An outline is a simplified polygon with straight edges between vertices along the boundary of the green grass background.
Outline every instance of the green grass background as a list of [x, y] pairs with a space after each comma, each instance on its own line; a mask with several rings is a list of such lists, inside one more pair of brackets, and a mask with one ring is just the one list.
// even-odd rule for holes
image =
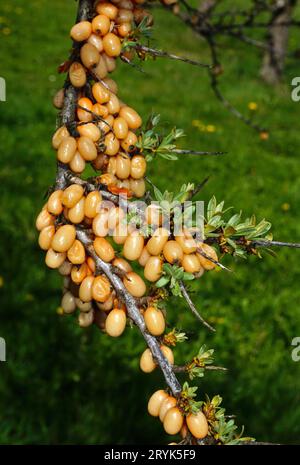
[[[1, 275], [0, 335], [7, 340], [7, 363], [0, 363], [0, 444], [166, 443], [167, 439], [159, 422], [146, 414], [148, 395], [164, 384], [160, 374], [146, 375], [139, 371], [138, 360], [144, 345], [136, 329], [128, 330], [123, 337], [113, 341], [95, 329], [80, 330], [73, 317], [59, 317], [56, 311], [61, 299], [61, 278], [44, 266], [43, 254], [38, 248], [34, 220], [43, 203], [43, 194], [55, 177], [55, 157], [49, 142], [55, 126], [56, 111], [51, 106], [52, 94], [62, 85], [63, 77], [56, 74], [57, 65], [67, 57], [70, 44], [68, 33], [75, 15], [76, 2], [69, 0], [32, 0], [28, 2], [3, 0], [0, 9], [0, 73], [7, 81], [7, 103], [0, 103], [1, 137], [0, 189]], [[121, 97], [146, 117], [151, 111], [160, 112], [164, 121], [183, 128], [187, 135], [183, 145], [192, 149], [229, 151], [224, 158], [201, 158], [185, 157], [176, 162], [157, 161], [149, 166], [149, 176], [162, 189], [177, 190], [185, 181], [199, 181], [209, 174], [212, 178], [202, 194], [205, 202], [213, 195], [247, 214], [255, 213], [272, 221], [275, 239], [300, 241], [300, 224], [299, 103], [291, 102], [291, 78], [300, 74], [298, 63], [288, 60], [284, 84], [275, 89], [263, 84], [258, 76], [261, 56], [249, 46], [224, 41], [220, 51], [225, 69], [222, 85], [223, 92], [241, 110], [247, 113], [250, 100], [258, 104], [257, 119], [270, 128], [270, 139], [264, 142], [251, 130], [232, 117], [214, 98], [205, 70], [166, 60], [148, 61], [144, 67], [148, 74], [142, 74], [121, 63], [116, 73]], [[229, 368], [228, 374], [210, 373], [198, 382], [200, 396], [220, 394], [229, 413], [237, 415], [237, 424], [246, 426], [246, 433], [263, 441], [299, 443], [300, 425], [300, 363], [291, 361], [291, 339], [300, 335], [300, 266], [300, 251], [279, 249], [277, 259], [267, 256], [262, 261], [252, 257], [248, 262], [227, 260], [235, 273], [209, 273], [195, 288], [195, 300], [205, 317], [218, 328], [212, 336], [192, 318], [182, 302], [176, 300], [168, 306], [170, 319], [191, 333], [190, 344], [183, 344], [176, 349], [176, 361], [181, 363], [193, 354], [203, 342], [216, 350], [216, 362]], [[156, 12], [155, 38], [157, 46], [204, 61], [208, 60], [206, 44], [169, 14], [160, 10]], [[216, 132], [201, 131], [192, 125], [193, 120], [216, 126]], [[296, 47], [300, 36], [295, 33], [290, 44]]]

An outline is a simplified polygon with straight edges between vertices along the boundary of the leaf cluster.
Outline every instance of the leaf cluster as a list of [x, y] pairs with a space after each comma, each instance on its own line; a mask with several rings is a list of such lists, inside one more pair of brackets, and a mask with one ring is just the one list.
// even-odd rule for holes
[[191, 413], [196, 414], [201, 408], [203, 404], [203, 401], [196, 401], [195, 398], [197, 395], [198, 386], [189, 386], [188, 382], [185, 382], [183, 385], [181, 394], [178, 402], [181, 409], [185, 414], [187, 414]]
[[218, 444], [231, 445], [237, 445], [247, 441], [254, 441], [254, 439], [249, 437], [242, 437], [243, 429], [238, 435], [237, 430], [237, 426], [235, 423], [234, 419], [225, 415], [225, 408], [221, 407], [222, 399], [219, 395], [215, 395], [211, 401], [207, 395], [206, 400], [203, 404], [203, 413], [205, 414], [208, 421], [211, 433], [214, 438]]
[[226, 219], [225, 215], [232, 207], [224, 209], [224, 201], [218, 203], [214, 195], [208, 203], [207, 214], [205, 220], [204, 233], [206, 238], [217, 238], [224, 251], [233, 255], [245, 258], [248, 252], [247, 247], [251, 242], [259, 239], [272, 240], [272, 235], [270, 232], [272, 224], [264, 219], [258, 222], [254, 214], [252, 216], [243, 220], [241, 211], [238, 213], [234, 214], [228, 219]]
[[213, 363], [214, 359], [213, 360], [214, 349], [206, 349], [206, 345], [202, 345], [196, 357], [194, 357], [192, 361], [188, 364], [187, 369], [188, 374], [190, 379], [192, 380], [197, 377], [199, 378], [204, 376], [205, 368], [205, 366], [209, 365]]
[[149, 25], [149, 21], [146, 15], [138, 25], [133, 24], [131, 31], [128, 37], [123, 41], [122, 46], [122, 51], [126, 51], [136, 47], [138, 45], [142, 45], [145, 40], [149, 42], [152, 37], [153, 28]]
[[176, 141], [184, 136], [184, 132], [182, 129], [172, 128], [170, 132], [166, 134], [158, 128], [160, 121], [160, 114], [151, 114], [146, 124], [146, 128], [140, 134], [136, 145], [143, 154], [144, 154], [147, 161], [152, 161], [155, 157], [159, 157], [173, 161], [179, 159], [174, 151], [177, 148]]
[[170, 332], [164, 335], [163, 339], [163, 343], [170, 346], [176, 346], [177, 343], [181, 343], [186, 341], [188, 339], [185, 333], [184, 332], [180, 332], [178, 329], [174, 328], [170, 331]]
[[171, 293], [175, 296], [181, 297], [182, 295], [180, 287], [180, 281], [190, 281], [196, 278], [194, 276], [192, 273], [185, 272], [183, 268], [177, 265], [173, 265], [166, 263], [163, 266], [163, 274], [161, 278], [156, 282], [156, 287], [160, 288], [161, 287], [168, 287]]

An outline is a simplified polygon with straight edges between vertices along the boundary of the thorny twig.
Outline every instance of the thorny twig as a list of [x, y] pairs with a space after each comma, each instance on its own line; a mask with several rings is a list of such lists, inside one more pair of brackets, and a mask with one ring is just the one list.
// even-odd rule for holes
[[173, 148], [172, 153], [180, 155], [215, 155], [217, 156], [226, 154], [228, 152], [217, 151], [213, 152], [207, 151], [199, 151], [184, 149], [174, 149]]
[[167, 58], [178, 61], [181, 61], [188, 64], [205, 68], [210, 68], [213, 66], [210, 64], [202, 63], [198, 61], [190, 59], [186, 57], [179, 56], [168, 52], [156, 49], [137, 43], [133, 48], [138, 52], [141, 53], [155, 57], [162, 58]]
[[[225, 371], [229, 370], [225, 367], [218, 366], [212, 365], [206, 365], [202, 367], [200, 367], [206, 370], [217, 371]], [[189, 365], [187, 364], [185, 365], [180, 366], [174, 365], [173, 368], [174, 372], [179, 373], [183, 373], [188, 371]]]
[[183, 282], [181, 281], [179, 284], [182, 295], [186, 301], [189, 307], [192, 312], [201, 323], [205, 326], [211, 331], [215, 332], [215, 330], [210, 324], [206, 322], [202, 316], [200, 314], [192, 301], [186, 288]]

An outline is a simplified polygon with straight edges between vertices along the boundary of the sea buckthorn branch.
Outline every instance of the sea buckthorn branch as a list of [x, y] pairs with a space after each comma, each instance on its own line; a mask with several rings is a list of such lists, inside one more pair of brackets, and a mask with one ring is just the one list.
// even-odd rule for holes
[[66, 125], [67, 128], [72, 136], [75, 133], [75, 135], [79, 135], [75, 130], [76, 126], [74, 125], [75, 119], [75, 115], [78, 97], [78, 90], [67, 81], [66, 82], [66, 86], [64, 94], [64, 102], [63, 109], [60, 116], [61, 125]]
[[93, 182], [85, 180], [76, 176], [69, 170], [65, 169], [63, 174], [65, 179], [70, 185], [75, 184], [79, 185], [83, 187], [89, 192], [98, 191], [101, 195], [103, 199], [111, 202], [121, 207], [125, 211], [136, 213], [141, 219], [144, 215], [145, 211], [138, 206], [135, 202], [129, 202], [127, 197], [120, 194], [114, 194], [108, 191], [106, 185], [99, 182]]
[[208, 151], [199, 151], [184, 149], [175, 149], [172, 151], [174, 154], [181, 155], [189, 155], [187, 154], [194, 155], [215, 155], [217, 156], [226, 154], [228, 152], [220, 151], [214, 151], [216, 152]]
[[[137, 27], [131, 31], [123, 42], [122, 47], [122, 51], [120, 58], [129, 64], [132, 64], [133, 52], [137, 55], [140, 61], [149, 57], [158, 58], [167, 58], [173, 60], [180, 61], [195, 66], [206, 68], [210, 68], [212, 65], [207, 63], [203, 63], [195, 60], [162, 50], [154, 48], [149, 46], [149, 42], [151, 38], [152, 32], [151, 27], [153, 23], [153, 18], [146, 10], [141, 18], [135, 17], [136, 21], [140, 21]], [[148, 45], [143, 44], [143, 38], [147, 40]]]
[[[88, 226], [85, 227], [79, 226], [76, 229], [76, 237], [84, 247], [89, 256], [94, 260], [95, 271], [94, 269], [95, 280], [105, 275], [108, 279], [114, 290], [120, 299], [120, 303], [125, 303], [128, 315], [131, 319], [139, 328], [144, 337], [152, 355], [152, 363], [157, 363], [160, 367], [165, 377], [166, 382], [175, 399], [183, 395], [184, 391], [176, 377], [168, 357], [170, 357], [170, 351], [166, 355], [167, 346], [160, 346], [159, 340], [151, 334], [147, 329], [145, 321], [140, 312], [140, 308], [137, 305], [137, 299], [128, 292], [123, 283], [126, 278], [123, 273], [117, 272], [115, 265], [108, 263], [100, 258], [95, 250]], [[100, 181], [93, 182], [85, 181], [73, 174], [68, 168], [68, 164], [58, 161], [57, 165], [56, 192], [73, 188], [73, 195], [77, 194], [73, 187], [76, 186], [83, 188], [85, 192], [94, 193], [98, 193], [103, 199], [110, 200], [119, 205], [123, 202], [128, 203], [127, 200], [101, 189], [103, 185]], [[72, 136], [78, 137], [78, 126], [74, 125], [76, 113], [76, 108], [84, 111], [85, 107], [78, 105], [77, 101], [79, 97], [78, 92], [67, 80], [64, 95], [64, 101], [61, 116], [61, 122], [67, 129]], [[81, 326], [88, 326], [93, 320], [97, 312], [97, 307], [93, 301], [91, 308], [88, 302], [76, 299], [81, 311], [79, 322]], [[87, 19], [89, 10], [87, 1], [80, 2], [80, 9], [85, 15], [78, 15], [78, 20]], [[67, 314], [70, 310], [70, 298], [68, 292], [64, 296], [64, 307]], [[53, 266], [53, 260], [55, 263], [58, 257], [54, 254], [51, 260], [46, 261], [52, 268], [58, 265]], [[57, 209], [57, 202], [51, 202], [51, 214]], [[64, 224], [58, 231], [65, 226], [72, 228], [72, 224]], [[61, 273], [65, 274], [65, 266], [63, 263]], [[199, 411], [198, 417], [201, 413], [205, 428], [205, 420], [203, 414]], [[188, 435], [189, 440], [193, 440], [190, 433]], [[79, 297], [82, 297], [83, 293], [79, 291]], [[40, 244], [44, 243], [40, 236]], [[47, 217], [46, 225], [50, 221]], [[175, 410], [178, 417], [179, 410]], [[165, 428], [168, 430], [168, 426], [166, 422]], [[70, 282], [67, 282], [67, 291]], [[141, 360], [141, 364], [146, 363]], [[182, 417], [180, 413], [180, 422]], [[164, 353], [161, 348], [165, 349]]]
[[[117, 95], [117, 83], [106, 76], [115, 69], [117, 57], [121, 57], [122, 45], [132, 28], [131, 21], [147, 15], [139, 5], [143, 0], [115, 0], [111, 2], [86, 0], [80, 0], [77, 22], [70, 32], [74, 42], [70, 58], [59, 70], [69, 72], [64, 87], [55, 97], [54, 104], [60, 111], [59, 126], [51, 141], [57, 155], [57, 170], [55, 187], [37, 218], [36, 225], [39, 232], [39, 245], [46, 253], [45, 263], [65, 277], [61, 310], [65, 315], [79, 310], [78, 323], [84, 328], [94, 324], [112, 337], [121, 336], [128, 322], [137, 326], [145, 340], [147, 347], [140, 359], [140, 370], [150, 374], [157, 366], [162, 370], [168, 389], [154, 392], [148, 403], [148, 412], [153, 416], [159, 416], [168, 434], [181, 433], [183, 444], [238, 444], [249, 438], [241, 438], [232, 419], [226, 416], [219, 395], [205, 401], [195, 401], [197, 388], [178, 381], [176, 373], [187, 373], [191, 379], [203, 376], [203, 370], [224, 370], [212, 364], [212, 351], [201, 348], [196, 357], [183, 368], [174, 365], [174, 356], [170, 347], [185, 341], [186, 336], [175, 328], [166, 334], [166, 316], [164, 302], [171, 296], [183, 297], [192, 311], [205, 326], [213, 330], [198, 312], [189, 295], [186, 284], [218, 266], [225, 269], [211, 244], [217, 244], [222, 252], [240, 255], [251, 239], [258, 246], [264, 241], [270, 241], [270, 223], [263, 221], [257, 224], [254, 219], [241, 222], [240, 215], [235, 215], [228, 220], [224, 220], [224, 202], [217, 204], [215, 197], [209, 202], [204, 227], [204, 237], [200, 240], [198, 227], [183, 227], [180, 233], [176, 232], [175, 223], [183, 212], [184, 203], [198, 193], [208, 179], [196, 186], [190, 183], [182, 186], [179, 193], [161, 192], [152, 183], [154, 197], [162, 202], [159, 206], [147, 203], [143, 209], [138, 203], [139, 199], [151, 199], [150, 191], [146, 192], [145, 181], [147, 158], [155, 153], [166, 157], [189, 152], [178, 148], [174, 142], [183, 132], [174, 128], [167, 136], [153, 131], [157, 117], [152, 118], [146, 132], [141, 131], [142, 120], [135, 110], [120, 101]], [[98, 174], [85, 180], [81, 176], [89, 162]], [[132, 270], [130, 261], [140, 265], [148, 287], [142, 277]], [[169, 214], [171, 228], [167, 229], [163, 221], [165, 213]], [[193, 212], [195, 205], [191, 202], [189, 213]]]
[[255, 247], [281, 247], [296, 248], [300, 248], [300, 243], [295, 243], [278, 241], [258, 240], [253, 240], [255, 241], [251, 241], [251, 245]]
[[[174, 365], [173, 368], [174, 372], [179, 373], [184, 372], [188, 372], [190, 369], [190, 364], [185, 364], [187, 365], [180, 366]], [[217, 371], [225, 371], [229, 370], [225, 367], [218, 366], [212, 365], [207, 365], [209, 366], [205, 366], [202, 368], [206, 370]]]
[[[78, 95], [78, 90], [68, 83], [68, 79], [65, 85], [63, 101], [63, 106], [61, 112], [59, 116], [60, 125], [65, 125], [71, 135], [77, 135], [77, 131], [74, 131], [74, 126], [76, 107]], [[57, 160], [57, 165], [56, 182], [55, 186], [56, 190], [60, 190], [64, 189], [66, 182], [65, 176], [67, 170], [67, 166]], [[86, 7], [85, 2], [82, 8], [82, 14], [86, 14]]]
[[177, 141], [185, 136], [184, 130], [173, 127], [169, 133], [167, 133], [159, 128], [160, 118], [160, 114], [151, 114], [146, 123], [145, 129], [141, 131], [138, 137], [136, 148], [139, 152], [144, 155], [147, 161], [152, 161], [154, 158], [159, 156], [166, 159], [174, 161], [178, 159], [177, 155], [222, 155], [227, 152], [213, 151], [198, 151], [187, 149], [181, 149], [177, 147]]
[[79, 2], [77, 14], [76, 23], [80, 22], [81, 21], [89, 20], [92, 18], [93, 14], [93, 2], [92, 2], [89, 0], [81, 0]]
[[[232, 270], [231, 270], [214, 258], [213, 256], [209, 255], [206, 253], [201, 249], [197, 248], [196, 251], [196, 252], [206, 260], [207, 260], [216, 266], [220, 267], [222, 269], [227, 271], [228, 272], [232, 272]], [[205, 244], [209, 241], [205, 240], [202, 242]]]
[[224, 209], [224, 201], [218, 204], [215, 197], [212, 197], [207, 208], [207, 214], [205, 219], [204, 232], [205, 237], [204, 242], [208, 244], [214, 244], [219, 246], [221, 253], [225, 254], [229, 254], [246, 258], [246, 255], [253, 254], [259, 255], [257, 248], [264, 248], [272, 254], [270, 247], [279, 247], [300, 248], [300, 244], [292, 242], [274, 241], [271, 232], [270, 234], [271, 223], [264, 219], [258, 222], [254, 216], [242, 220], [242, 212], [233, 215], [227, 220], [226, 214], [230, 208]]
[[[235, 255], [235, 247], [240, 248], [244, 250], [246, 254], [252, 254], [257, 255], [257, 248], [264, 248], [268, 249], [274, 247], [300, 248], [300, 243], [286, 242], [281, 241], [265, 240], [259, 240], [261, 239], [253, 240], [249, 240], [245, 237], [233, 238], [232, 241], [236, 244], [231, 251]], [[209, 238], [204, 241], [209, 244], [218, 244], [221, 250], [226, 253], [230, 253], [229, 250], [224, 249], [224, 245], [223, 241], [218, 238]]]
[[[89, 122], [93, 122], [92, 123], [101, 121], [104, 122], [113, 132], [113, 128], [106, 122], [104, 118], [96, 114], [90, 110], [85, 107], [81, 106], [82, 105], [77, 104], [77, 108], [78, 108], [92, 115], [94, 119]], [[90, 123], [86, 121], [82, 121], [84, 122], [77, 123], [77, 125], [86, 124]], [[104, 85], [106, 86], [105, 82]]]
[[161, 50], [155, 49], [151, 47], [146, 46], [139, 43], [132, 43], [126, 47], [130, 50], [135, 50], [141, 60], [141, 58], [145, 59], [148, 55], [157, 58], [167, 58], [172, 60], [181, 61], [188, 64], [204, 68], [210, 68], [213, 66], [210, 64], [204, 63], [174, 54]]
[[[116, 269], [99, 258], [94, 249], [91, 240], [85, 231], [77, 230], [77, 237], [85, 247], [89, 254], [95, 261], [98, 273], [105, 273], [112, 285], [114, 289], [125, 303], [129, 316], [139, 329], [143, 336], [152, 354], [153, 358], [159, 366], [163, 374], [167, 384], [172, 394], [176, 396], [182, 391], [181, 386], [175, 375], [169, 362], [162, 352], [156, 338], [147, 332], [146, 326], [135, 300], [132, 296], [126, 289]], [[61, 115], [61, 122], [69, 128], [71, 128], [75, 119], [76, 103], [78, 96], [77, 90], [70, 86], [66, 89], [63, 109]], [[58, 162], [57, 166], [56, 189], [64, 189], [68, 181], [74, 184], [83, 186], [91, 191], [96, 190], [95, 185], [87, 182], [78, 177], [73, 175], [62, 163]], [[84, 0], [79, 2], [78, 22], [84, 20], [90, 17], [90, 1]], [[117, 204], [122, 203], [122, 198], [105, 191], [100, 191], [103, 197]]]
[[[98, 156], [88, 137], [82, 135], [80, 126], [76, 122], [76, 116], [90, 115], [80, 103], [82, 89], [90, 94], [86, 84], [86, 71], [78, 61], [76, 70], [73, 61], [68, 69], [69, 73], [63, 94], [63, 101], [60, 119], [62, 125], [56, 132], [52, 140], [53, 146], [57, 151], [57, 172], [55, 189], [52, 193], [37, 220], [37, 227], [40, 232], [39, 242], [41, 247], [47, 251], [46, 262], [50, 268], [59, 268], [60, 273], [65, 276], [64, 285], [65, 291], [62, 304], [65, 313], [72, 313], [77, 306], [80, 310], [79, 321], [80, 326], [85, 327], [93, 323], [103, 327], [104, 308], [111, 312], [104, 319], [105, 329], [112, 336], [118, 336], [123, 330], [126, 323], [126, 315], [122, 305], [124, 304], [129, 318], [138, 326], [144, 337], [148, 347], [140, 361], [141, 368], [145, 371], [152, 371], [158, 363], [175, 402], [182, 402], [186, 392], [179, 383], [172, 367], [174, 361], [172, 351], [166, 346], [160, 345], [159, 334], [153, 320], [153, 311], [160, 319], [160, 325], [166, 325], [159, 309], [148, 307], [143, 318], [136, 299], [143, 296], [144, 292], [138, 294], [134, 290], [131, 278], [137, 280], [139, 275], [129, 272], [130, 265], [123, 259], [121, 272], [117, 272], [116, 260], [110, 263], [114, 255], [112, 247], [102, 236], [98, 224], [91, 227], [91, 219], [96, 217], [95, 202], [100, 207], [102, 198], [112, 200], [120, 205], [123, 199], [103, 189], [103, 177], [92, 182], [82, 180], [77, 174], [83, 171], [85, 164], [73, 174], [72, 160], [76, 157], [76, 147], [87, 162]], [[86, 19], [91, 18], [89, 7], [92, 3], [83, 0], [79, 1], [79, 13], [78, 18], [80, 29], [76, 28], [74, 35], [80, 34], [90, 27]], [[112, 299], [111, 287], [119, 300], [111, 305], [117, 307], [110, 311], [111, 306], [107, 307], [107, 300]], [[107, 3], [105, 7], [108, 14], [117, 8]], [[192, 399], [194, 391], [189, 387], [191, 393], [190, 397], [191, 407], [197, 405]], [[183, 423], [182, 415], [176, 406], [176, 417]], [[166, 432], [175, 420], [171, 418], [171, 425], [164, 423]], [[205, 425], [204, 415], [199, 411], [195, 419], [201, 415]], [[75, 45], [82, 59], [82, 49]], [[139, 277], [138, 285], [143, 288], [142, 281]], [[104, 91], [100, 88], [96, 90], [102, 95]], [[106, 324], [113, 315], [112, 324]], [[121, 318], [121, 332], [118, 318]], [[90, 131], [91, 141], [95, 141]], [[78, 59], [74, 52], [73, 58]], [[132, 254], [130, 247], [127, 251]], [[130, 286], [131, 292], [126, 288]]]
[[[139, 329], [143, 336], [155, 360], [161, 369], [170, 390], [175, 397], [182, 391], [181, 386], [174, 373], [169, 362], [162, 352], [157, 339], [147, 332], [144, 320], [141, 315], [134, 298], [126, 289], [114, 267], [108, 264], [99, 258], [94, 249], [91, 240], [85, 231], [77, 230], [77, 237], [84, 245], [89, 254], [95, 261], [98, 273], [104, 272], [110, 281], [113, 287], [124, 302], [126, 306], [129, 316]], [[61, 116], [61, 123], [70, 128], [75, 120], [76, 102], [78, 97], [76, 89], [69, 85], [65, 92], [64, 104]], [[74, 184], [83, 185], [91, 191], [96, 190], [95, 185], [87, 182], [78, 177], [73, 175], [62, 163], [58, 162], [56, 182], [56, 188], [61, 189], [65, 188], [68, 181]], [[86, 0], [79, 2], [78, 22], [84, 20], [90, 17], [90, 2]], [[106, 191], [100, 191], [103, 197], [118, 204], [122, 203], [123, 199]]]

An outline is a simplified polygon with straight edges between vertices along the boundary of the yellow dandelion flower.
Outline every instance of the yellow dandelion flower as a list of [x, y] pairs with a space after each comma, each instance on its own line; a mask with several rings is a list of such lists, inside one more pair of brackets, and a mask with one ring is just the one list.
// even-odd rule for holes
[[284, 203], [283, 203], [281, 207], [283, 211], [289, 211], [290, 209], [290, 204], [286, 202]]
[[248, 105], [248, 109], [251, 111], [256, 111], [258, 107], [257, 103], [255, 102], [249, 102]]
[[200, 131], [205, 131], [205, 125], [199, 120], [193, 120], [192, 123], [192, 125], [198, 129]]
[[206, 127], [206, 131], [210, 133], [212, 133], [216, 131], [216, 129], [215, 125], [207, 125]]
[[193, 126], [196, 127], [202, 126], [202, 122], [199, 120], [193, 120], [192, 123]]
[[9, 27], [5, 27], [4, 29], [3, 27], [2, 33], [5, 35], [10, 35], [11, 33], [11, 29]]
[[4, 283], [4, 280], [2, 276], [0, 276], [0, 288], [3, 287]]

